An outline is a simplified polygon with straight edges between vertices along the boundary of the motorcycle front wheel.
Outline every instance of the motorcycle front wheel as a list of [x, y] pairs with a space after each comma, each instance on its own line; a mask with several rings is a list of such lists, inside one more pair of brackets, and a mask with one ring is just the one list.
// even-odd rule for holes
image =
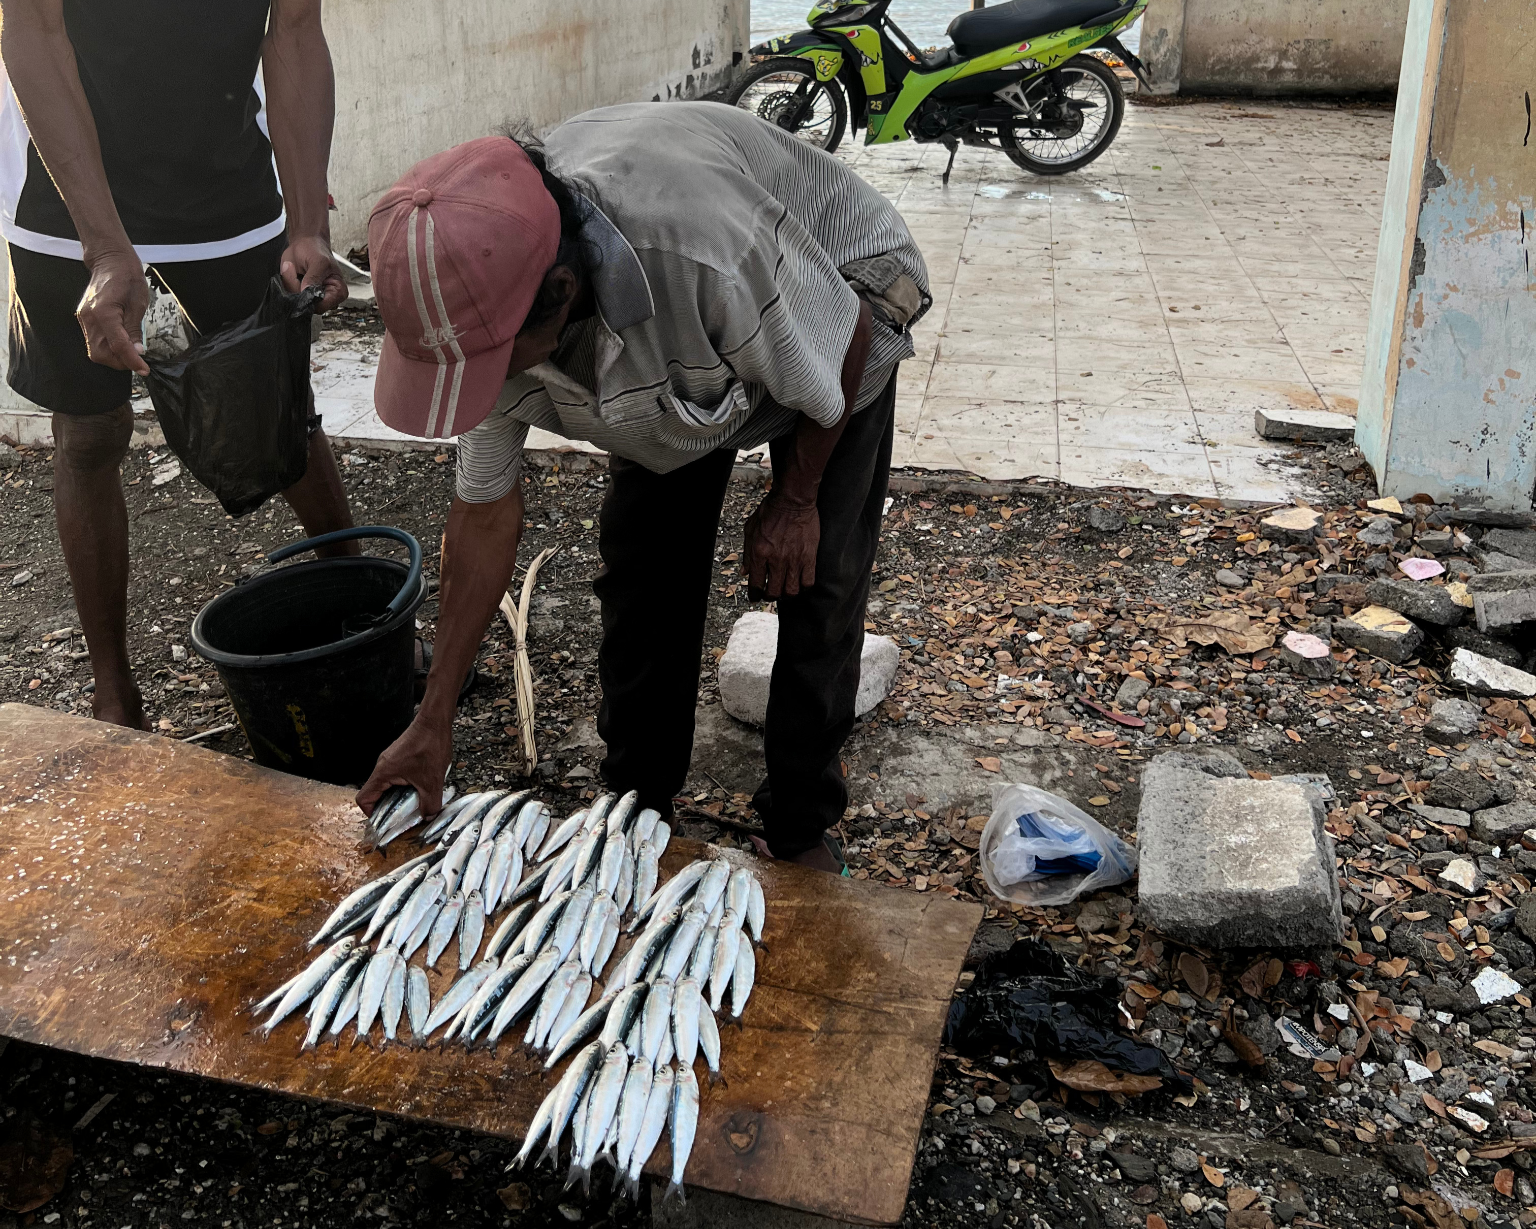
[[847, 104], [842, 87], [836, 80], [818, 81], [811, 65], [803, 59], [783, 57], [759, 62], [744, 72], [724, 97], [726, 102], [744, 109], [828, 153], [835, 151], [844, 135], [847, 123]]
[[[1002, 149], [1020, 167], [1036, 175], [1060, 175], [1080, 169], [1101, 155], [1111, 144], [1121, 124], [1125, 107], [1123, 91], [1113, 71], [1097, 57], [1079, 54], [1054, 71], [1063, 90], [1060, 99], [1049, 96], [1046, 77], [1033, 82], [1026, 93], [1036, 110], [1031, 114], [1018, 114], [997, 128]], [[1036, 122], [1047, 107], [1063, 108], [1081, 118], [1075, 127], [1056, 122], [1047, 128]]]

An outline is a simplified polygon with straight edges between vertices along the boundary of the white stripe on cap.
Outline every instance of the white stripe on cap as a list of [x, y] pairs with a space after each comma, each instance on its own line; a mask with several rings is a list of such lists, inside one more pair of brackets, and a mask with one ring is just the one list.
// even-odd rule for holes
[[[422, 325], [424, 339], [436, 337], [436, 330], [429, 313], [422, 287], [416, 244], [418, 206], [413, 208], [409, 216], [408, 231], [408, 264], [414, 298]], [[439, 365], [433, 391], [432, 406], [425, 432], [428, 437], [433, 436], [439, 401], [445, 380], [447, 361], [440, 344], [434, 342], [429, 345]], [[431, 230], [430, 214], [428, 220], [428, 234]]]
[[435, 227], [432, 217], [428, 212], [426, 227], [426, 249], [428, 277], [435, 305], [439, 316], [442, 320], [454, 358], [453, 380], [449, 393], [445, 419], [441, 431], [443, 437], [451, 436], [462, 382], [465, 358], [443, 300], [435, 260]]

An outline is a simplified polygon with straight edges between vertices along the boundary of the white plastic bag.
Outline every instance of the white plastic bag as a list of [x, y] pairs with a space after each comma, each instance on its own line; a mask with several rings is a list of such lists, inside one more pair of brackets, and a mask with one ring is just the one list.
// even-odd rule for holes
[[1138, 859], [1135, 850], [1069, 801], [1027, 784], [997, 785], [993, 812], [984, 830], [979, 850], [983, 877], [991, 893], [1010, 902], [1036, 906], [1059, 906], [1085, 894], [1122, 883], [1134, 876]]

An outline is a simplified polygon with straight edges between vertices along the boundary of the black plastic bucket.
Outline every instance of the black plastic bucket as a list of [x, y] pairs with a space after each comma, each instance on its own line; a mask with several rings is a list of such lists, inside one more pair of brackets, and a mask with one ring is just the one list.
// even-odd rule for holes
[[370, 526], [334, 532], [290, 545], [267, 556], [273, 563], [333, 542], [363, 538], [393, 538], [409, 548], [410, 564], [367, 556], [313, 560], [259, 575], [214, 598], [198, 613], [190, 634], [195, 651], [214, 664], [258, 763], [307, 778], [339, 784], [361, 783], [371, 772], [379, 754], [405, 730], [413, 715], [415, 614], [425, 597], [420, 545], [410, 534], [390, 527]]

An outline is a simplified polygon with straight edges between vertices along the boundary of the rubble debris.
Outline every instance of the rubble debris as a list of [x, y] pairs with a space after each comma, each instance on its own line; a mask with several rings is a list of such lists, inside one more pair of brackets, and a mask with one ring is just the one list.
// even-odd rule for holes
[[1086, 520], [1090, 528], [1105, 533], [1117, 533], [1125, 529], [1128, 523], [1125, 514], [1117, 509], [1094, 504], [1087, 509]]
[[1463, 892], [1469, 894], [1477, 892], [1484, 884], [1484, 877], [1473, 862], [1464, 858], [1457, 858], [1450, 861], [1439, 874], [1440, 881], [1458, 888]]
[[1520, 667], [1524, 660], [1524, 654], [1512, 644], [1480, 632], [1470, 625], [1462, 625], [1448, 630], [1444, 635], [1444, 643], [1449, 650], [1464, 649], [1508, 666]]
[[1445, 586], [1386, 577], [1373, 580], [1367, 587], [1367, 599], [1377, 606], [1386, 608], [1418, 622], [1448, 627], [1461, 623], [1466, 611], [1447, 590]]
[[1478, 544], [1479, 553], [1499, 553], [1526, 561], [1527, 565], [1536, 565], [1536, 531], [1528, 529], [1491, 528], [1484, 533]]
[[1452, 682], [1471, 691], [1486, 695], [1517, 698], [1536, 698], [1536, 675], [1481, 655], [1464, 648], [1457, 648], [1452, 657], [1449, 674]]
[[1423, 729], [1425, 736], [1433, 741], [1447, 745], [1455, 745], [1476, 736], [1482, 719], [1482, 711], [1478, 706], [1467, 701], [1447, 697], [1435, 701]]
[[1294, 782], [1251, 780], [1239, 761], [1227, 753], [1168, 752], [1154, 759], [1144, 773], [1138, 820], [1140, 852], [1140, 912], [1164, 934], [1179, 941], [1217, 948], [1270, 946], [1284, 949], [1337, 942], [1342, 930], [1339, 886], [1333, 871], [1333, 844], [1324, 827], [1324, 808], [1317, 790]]
[[1480, 810], [1471, 815], [1471, 831], [1473, 838], [1486, 844], [1506, 847], [1519, 842], [1525, 832], [1536, 828], [1536, 806], [1524, 801], [1514, 801]]
[[[1425, 581], [1446, 573], [1445, 565], [1436, 560], [1414, 556], [1399, 561], [1398, 569], [1413, 581]], [[1419, 545], [1423, 544], [1420, 538]]]
[[1333, 625], [1334, 635], [1340, 642], [1395, 664], [1404, 664], [1416, 654], [1424, 638], [1422, 629], [1396, 611], [1380, 605], [1371, 605], [1359, 610], [1352, 617], [1336, 620]]
[[1282, 543], [1303, 543], [1313, 540], [1318, 526], [1322, 520], [1322, 513], [1312, 508], [1298, 506], [1282, 509], [1262, 519], [1260, 523], [1260, 531], [1265, 538]]
[[1324, 410], [1291, 408], [1282, 411], [1262, 410], [1255, 411], [1255, 429], [1261, 438], [1272, 440], [1287, 440], [1299, 442], [1348, 442], [1354, 439], [1355, 421], [1353, 417]]
[[[778, 615], [750, 610], [739, 618], [732, 629], [725, 652], [719, 662], [719, 686], [723, 707], [733, 718], [761, 728], [766, 719], [769, 689], [778, 644]], [[895, 643], [888, 637], [866, 633], [862, 652], [860, 682], [855, 704], [856, 713], [861, 716], [870, 712], [889, 694], [899, 663], [899, 652]]]
[[1522, 987], [1519, 982], [1496, 969], [1489, 967], [1484, 969], [1470, 982], [1471, 987], [1477, 994], [1479, 1001], [1484, 1004], [1500, 1002], [1521, 992]]
[[1490, 573], [1473, 576], [1466, 584], [1472, 598], [1478, 630], [1484, 633], [1508, 632], [1523, 623], [1536, 620], [1536, 569]]
[[1335, 664], [1332, 658], [1330, 644], [1319, 637], [1308, 633], [1292, 631], [1287, 633], [1282, 641], [1281, 660], [1294, 672], [1304, 677], [1314, 679], [1327, 679], [1333, 677]]

